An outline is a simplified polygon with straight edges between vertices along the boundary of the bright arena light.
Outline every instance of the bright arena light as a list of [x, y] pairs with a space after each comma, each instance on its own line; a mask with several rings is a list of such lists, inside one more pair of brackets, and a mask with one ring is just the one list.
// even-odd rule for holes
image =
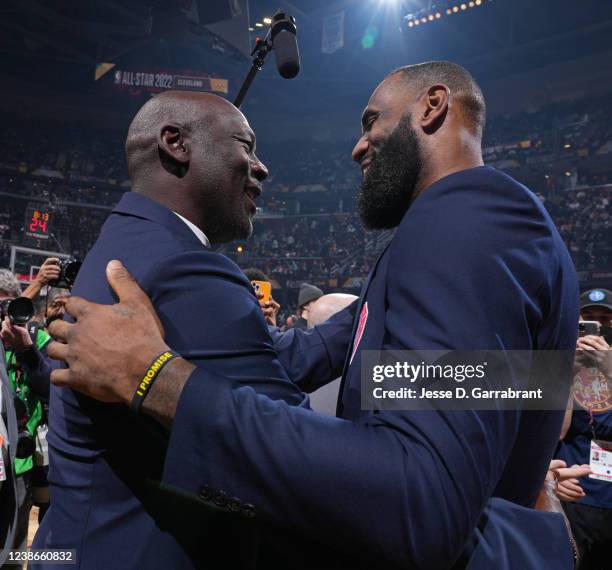
[[430, 5], [430, 8], [421, 10], [415, 14], [411, 13], [404, 16], [404, 22], [409, 29], [419, 25], [440, 20], [445, 16], [449, 16], [457, 13], [463, 11], [481, 6], [485, 4], [484, 0], [467, 0], [454, 5], [448, 4], [443, 11], [438, 9], [433, 5]]
[[272, 22], [272, 18], [268, 17], [266, 17], [262, 19], [264, 25], [270, 25]]

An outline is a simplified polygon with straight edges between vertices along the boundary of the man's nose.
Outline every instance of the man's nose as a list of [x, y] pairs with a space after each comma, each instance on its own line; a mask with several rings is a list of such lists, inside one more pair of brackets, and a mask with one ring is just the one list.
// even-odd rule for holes
[[369, 148], [369, 144], [365, 136], [362, 136], [357, 142], [355, 146], [352, 151], [352, 159], [359, 163]]
[[254, 177], [259, 181], [265, 180], [269, 175], [267, 167], [257, 158], [255, 158], [251, 165], [251, 169]]

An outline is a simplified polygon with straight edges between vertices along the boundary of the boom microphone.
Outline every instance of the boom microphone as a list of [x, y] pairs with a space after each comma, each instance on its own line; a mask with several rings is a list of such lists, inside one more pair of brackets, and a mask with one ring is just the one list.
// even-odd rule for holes
[[290, 79], [296, 76], [300, 69], [300, 61], [297, 43], [295, 19], [291, 16], [279, 11], [273, 16], [271, 27], [264, 39], [256, 38], [256, 42], [251, 54], [253, 58], [251, 69], [246, 77], [234, 102], [235, 106], [239, 108], [243, 101], [256, 75], [262, 68], [266, 56], [271, 51], [275, 51], [278, 70], [283, 78]]
[[295, 19], [282, 12], [279, 12], [274, 15], [271, 27], [271, 42], [275, 53], [278, 70], [282, 77], [288, 79], [295, 77], [299, 73], [300, 67], [300, 61], [297, 43]]

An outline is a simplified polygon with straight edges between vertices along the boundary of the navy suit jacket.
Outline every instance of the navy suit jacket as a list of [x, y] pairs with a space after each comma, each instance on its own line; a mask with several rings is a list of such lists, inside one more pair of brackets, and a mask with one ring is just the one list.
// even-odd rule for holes
[[[102, 404], [70, 390], [51, 387], [49, 432], [51, 505], [35, 538], [35, 548], [76, 548], [78, 568], [122, 569], [250, 566], [255, 559], [260, 525], [251, 524], [249, 506], [232, 497], [214, 497], [217, 504], [231, 508], [214, 510], [202, 502], [160, 487], [167, 435], [144, 418], [134, 415], [126, 406]], [[204, 247], [190, 229], [170, 210], [139, 194], [126, 193], [104, 225], [98, 240], [84, 262], [72, 293], [103, 304], [116, 303], [105, 277], [105, 266], [110, 259], [120, 259], [149, 294], [164, 327], [167, 341], [186, 359], [220, 373], [239, 386], [245, 383], [273, 398], [279, 395], [296, 408], [309, 404], [306, 396], [289, 380], [279, 362], [253, 290], [247, 278], [231, 260]], [[194, 448], [187, 453], [194, 457], [201, 452]], [[199, 441], [202, 451], [209, 444]]]
[[[179, 401], [164, 470], [164, 481], [194, 494], [229, 493], [250, 501], [259, 519], [279, 524], [343, 552], [345, 557], [326, 563], [304, 560], [304, 567], [391, 567], [440, 569], [454, 566], [474, 568], [570, 568], [571, 552], [561, 517], [531, 510], [559, 435], [564, 411], [444, 412], [373, 412], [360, 410], [360, 349], [461, 349], [468, 350], [575, 349], [579, 289], [573, 265], [559, 234], [536, 196], [509, 177], [485, 166], [452, 174], [433, 185], [412, 204], [391, 242], [374, 267], [357, 302], [311, 333], [294, 332], [277, 340], [281, 361], [295, 383], [309, 390], [343, 374], [337, 418], [323, 417], [305, 408], [269, 398], [246, 385], [238, 386], [204, 364], [191, 375]], [[558, 389], [568, 394], [572, 369], [569, 365]], [[197, 455], [188, 453], [202, 441], [209, 442]]]

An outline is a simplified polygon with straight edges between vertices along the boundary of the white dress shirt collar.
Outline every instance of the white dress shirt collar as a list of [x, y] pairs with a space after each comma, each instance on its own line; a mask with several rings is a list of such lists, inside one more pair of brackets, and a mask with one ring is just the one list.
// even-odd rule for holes
[[210, 248], [210, 241], [201, 229], [187, 219], [176, 212], [172, 212], [176, 215], [189, 227], [199, 240], [205, 247]]

